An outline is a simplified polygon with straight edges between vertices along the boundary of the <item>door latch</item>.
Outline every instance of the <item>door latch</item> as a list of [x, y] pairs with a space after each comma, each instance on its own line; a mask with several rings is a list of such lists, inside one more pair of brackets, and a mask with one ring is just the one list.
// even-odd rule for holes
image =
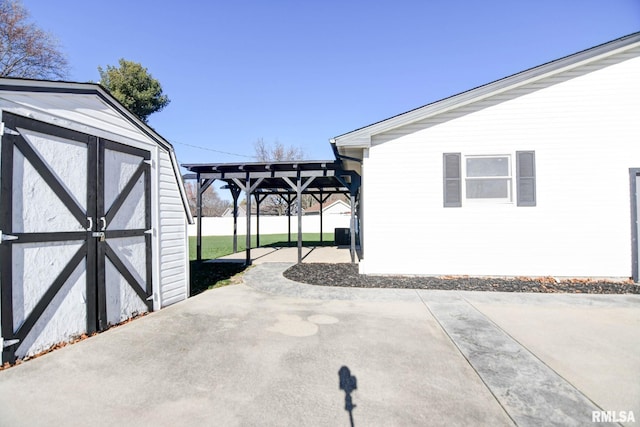
[[11, 241], [19, 239], [17, 238], [19, 237], [7, 234], [3, 234], [1, 229], [0, 232], [0, 243], [2, 243], [4, 241]]
[[105, 233], [101, 231], [99, 232], [92, 232], [92, 237], [100, 238], [99, 239], [100, 242], [104, 242], [106, 239]]

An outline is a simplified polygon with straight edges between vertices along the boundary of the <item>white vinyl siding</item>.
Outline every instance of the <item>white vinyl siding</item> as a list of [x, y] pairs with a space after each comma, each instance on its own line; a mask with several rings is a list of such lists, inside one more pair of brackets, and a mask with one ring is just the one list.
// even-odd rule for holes
[[160, 216], [159, 220], [160, 234], [160, 266], [161, 300], [164, 307], [187, 298], [189, 286], [187, 227], [186, 217], [184, 211], [184, 207], [176, 179], [168, 153], [161, 149], [159, 165], [159, 206]]
[[[365, 256], [360, 271], [369, 274], [498, 275], [627, 277], [631, 275], [629, 168], [640, 167], [640, 119], [640, 48], [636, 47], [618, 54], [526, 84], [371, 137], [371, 147], [362, 167], [367, 214], [363, 225], [366, 238]], [[514, 170], [519, 151], [535, 153], [535, 181], [530, 181], [529, 204], [535, 204], [535, 208], [519, 208], [518, 203], [474, 204], [461, 209], [444, 209], [443, 204], [443, 153], [481, 154], [486, 153], [510, 153]], [[411, 214], [389, 214], [389, 206], [398, 202], [411, 204]], [[389, 166], [401, 168], [401, 184], [389, 175]], [[517, 202], [518, 184], [515, 180], [513, 199]]]

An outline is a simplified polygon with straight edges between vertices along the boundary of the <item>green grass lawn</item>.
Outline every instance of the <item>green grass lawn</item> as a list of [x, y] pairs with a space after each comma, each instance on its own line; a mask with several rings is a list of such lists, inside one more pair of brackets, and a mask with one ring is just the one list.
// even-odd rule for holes
[[[202, 236], [202, 260], [213, 259], [233, 253], [233, 236]], [[288, 234], [273, 234], [271, 235], [260, 235], [260, 246], [288, 246]], [[320, 233], [303, 233], [303, 246], [320, 246]], [[189, 250], [190, 260], [196, 260], [196, 236], [189, 236]], [[333, 245], [334, 233], [323, 233], [323, 240], [324, 245]], [[238, 235], [238, 251], [245, 251], [246, 235]], [[297, 246], [297, 235], [292, 233], [291, 240], [292, 238], [291, 246]], [[256, 247], [256, 237], [252, 235], [251, 244], [252, 248]]]

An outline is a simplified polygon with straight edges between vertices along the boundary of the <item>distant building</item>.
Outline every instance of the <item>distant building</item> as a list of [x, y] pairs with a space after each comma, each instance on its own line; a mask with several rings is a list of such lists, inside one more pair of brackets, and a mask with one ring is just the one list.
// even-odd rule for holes
[[[323, 205], [322, 211], [323, 215], [351, 215], [351, 209], [349, 204], [342, 200], [336, 200], [331, 203]], [[315, 204], [304, 210], [305, 215], [320, 215], [320, 203]]]

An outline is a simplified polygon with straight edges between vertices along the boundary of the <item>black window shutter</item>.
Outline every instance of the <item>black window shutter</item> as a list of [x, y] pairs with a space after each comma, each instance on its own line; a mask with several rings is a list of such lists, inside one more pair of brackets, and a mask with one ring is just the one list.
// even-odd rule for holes
[[443, 157], [444, 193], [444, 207], [461, 207], [461, 153], [445, 153]]
[[517, 196], [517, 206], [536, 206], [536, 188], [535, 165], [535, 151], [518, 151], [516, 154]]

